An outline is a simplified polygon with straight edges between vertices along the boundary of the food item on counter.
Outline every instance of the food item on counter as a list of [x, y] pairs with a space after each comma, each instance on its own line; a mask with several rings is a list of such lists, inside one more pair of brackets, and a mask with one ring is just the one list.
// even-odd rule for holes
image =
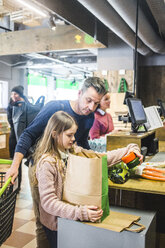
[[115, 168], [117, 169], [112, 169], [114, 170], [110, 171], [109, 176], [110, 180], [115, 183], [120, 184], [122, 184], [126, 182], [129, 178], [130, 174], [128, 170], [129, 169], [123, 168]]
[[134, 152], [129, 153], [127, 156], [122, 157], [121, 161], [122, 160], [125, 164], [126, 163], [129, 169], [131, 169], [135, 167], [140, 164], [139, 158], [136, 156]]
[[148, 166], [144, 167], [144, 168], [142, 172], [142, 176], [141, 174], [142, 177], [147, 179], [161, 181], [165, 181], [165, 169], [162, 169], [149, 166]]

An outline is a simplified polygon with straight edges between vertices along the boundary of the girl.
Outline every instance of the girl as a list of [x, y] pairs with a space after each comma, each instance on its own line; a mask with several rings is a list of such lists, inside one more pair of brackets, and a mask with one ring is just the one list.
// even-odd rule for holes
[[36, 177], [38, 182], [38, 186], [40, 197], [40, 220], [43, 225], [45, 231], [50, 244], [51, 248], [57, 247], [57, 216], [61, 217], [75, 220], [86, 221], [90, 221], [94, 222], [100, 219], [103, 213], [102, 209], [98, 209], [97, 206], [74, 206], [70, 204], [63, 202], [62, 199], [63, 182], [65, 174], [65, 163], [67, 160], [68, 152], [72, 147], [75, 140], [74, 135], [77, 130], [77, 126], [73, 118], [67, 113], [62, 111], [58, 111], [50, 118], [44, 132], [43, 136], [39, 142], [37, 146], [34, 158], [34, 164], [36, 164]]
[[105, 111], [109, 108], [110, 108], [110, 94], [108, 91], [102, 98], [100, 102], [99, 107], [95, 112], [95, 119], [92, 127], [90, 130], [90, 138], [93, 139], [97, 139], [104, 135], [113, 131], [114, 130], [114, 126], [112, 118], [110, 114]]

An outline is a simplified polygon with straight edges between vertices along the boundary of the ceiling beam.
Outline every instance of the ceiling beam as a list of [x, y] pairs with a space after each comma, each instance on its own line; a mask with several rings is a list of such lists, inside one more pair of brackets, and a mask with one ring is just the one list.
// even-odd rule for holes
[[51, 11], [58, 15], [60, 17], [78, 28], [83, 31], [95, 38], [99, 41], [106, 46], [108, 46], [108, 31], [109, 29], [101, 22], [90, 12], [81, 4], [76, 0], [33, 0], [33, 1], [45, 6], [47, 8]]
[[44, 28], [24, 30], [4, 33], [0, 33], [0, 55], [9, 55], [18, 54], [31, 53], [35, 52], [36, 53], [50, 51], [75, 50], [79, 49], [100, 48], [106, 47], [100, 43], [93, 40], [86, 34], [73, 26], [69, 25], [65, 25], [63, 26], [57, 26], [56, 30], [54, 31], [49, 28]]

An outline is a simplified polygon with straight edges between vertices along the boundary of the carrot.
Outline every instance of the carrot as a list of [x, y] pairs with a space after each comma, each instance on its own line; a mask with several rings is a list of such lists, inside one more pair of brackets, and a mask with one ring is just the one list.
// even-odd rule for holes
[[147, 166], [143, 169], [145, 170], [145, 169], [158, 172], [163, 173], [165, 173], [165, 170], [164, 169], [160, 169], [153, 167]]
[[142, 174], [142, 177], [148, 179], [161, 181], [165, 181], [165, 178], [158, 177], [146, 175], [147, 174]]
[[165, 174], [164, 173], [154, 172], [156, 171], [143, 170], [143, 174], [145, 174], [158, 177], [165, 178]]

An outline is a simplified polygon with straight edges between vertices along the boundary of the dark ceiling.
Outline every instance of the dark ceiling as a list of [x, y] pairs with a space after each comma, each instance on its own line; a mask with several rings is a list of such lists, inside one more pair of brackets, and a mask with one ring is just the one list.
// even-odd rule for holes
[[[138, 30], [137, 49], [138, 53], [144, 56], [155, 54], [165, 54], [165, 4], [164, 0], [71, 0], [33, 0], [34, 3], [38, 4], [59, 19], [65, 21], [64, 25], [72, 24], [81, 30], [87, 33], [111, 49], [111, 45], [114, 35], [110, 35], [113, 33], [117, 36], [119, 41], [118, 44], [120, 47], [120, 41], [124, 42], [133, 49], [135, 48], [135, 40], [137, 5], [137, 1], [139, 4], [138, 12], [139, 16], [138, 25]], [[21, 68], [40, 70], [54, 74], [61, 73], [65, 76], [70, 72], [81, 75], [88, 74], [97, 69], [97, 49], [90, 50], [84, 49], [79, 50], [63, 51], [53, 51], [36, 54], [27, 54], [16, 56], [15, 55], [11, 56], [1, 56], [0, 59], [13, 66]], [[27, 29], [26, 25], [18, 24], [14, 26], [18, 29], [16, 30]], [[63, 69], [65, 67], [66, 71]]]

